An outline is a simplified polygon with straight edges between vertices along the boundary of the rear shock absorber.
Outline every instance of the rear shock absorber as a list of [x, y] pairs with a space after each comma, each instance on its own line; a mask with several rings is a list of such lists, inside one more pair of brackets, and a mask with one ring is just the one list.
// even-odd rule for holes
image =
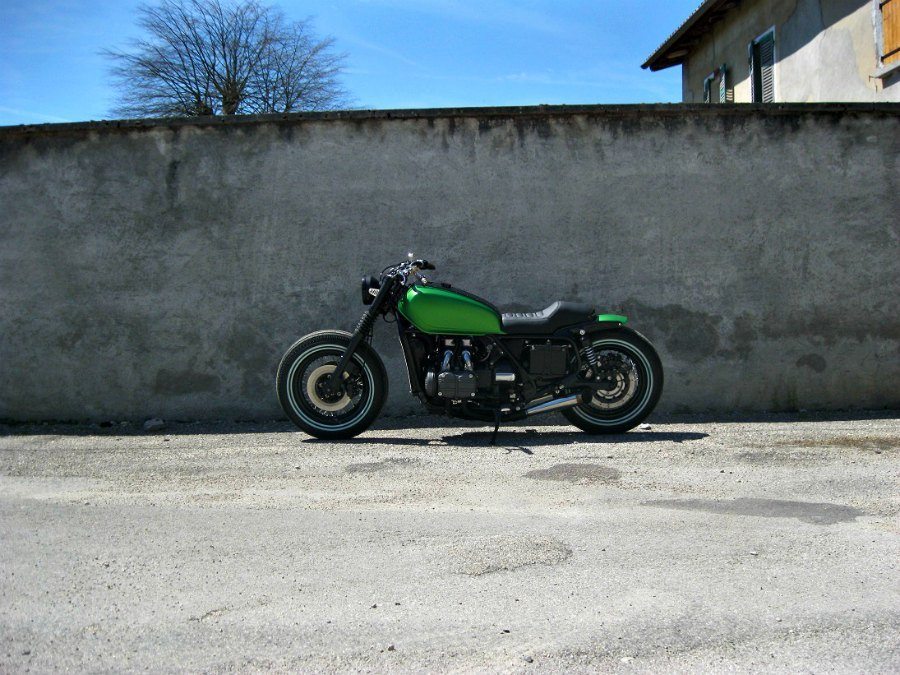
[[587, 361], [592, 371], [596, 372], [597, 368], [598, 358], [596, 353], [592, 344], [588, 343], [585, 347], [583, 351]]

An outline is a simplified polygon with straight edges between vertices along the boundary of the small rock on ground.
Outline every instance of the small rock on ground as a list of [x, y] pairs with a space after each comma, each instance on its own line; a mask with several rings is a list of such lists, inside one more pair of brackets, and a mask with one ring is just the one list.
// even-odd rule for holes
[[145, 421], [143, 425], [144, 430], [149, 431], [158, 430], [163, 428], [167, 425], [164, 420], [157, 418], [152, 418]]

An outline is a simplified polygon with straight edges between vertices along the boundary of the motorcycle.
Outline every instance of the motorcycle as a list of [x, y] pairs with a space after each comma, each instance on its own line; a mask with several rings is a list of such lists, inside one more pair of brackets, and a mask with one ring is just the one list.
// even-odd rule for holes
[[664, 384], [660, 357], [647, 339], [627, 326], [627, 317], [615, 314], [597, 314], [590, 304], [557, 301], [540, 311], [503, 314], [488, 301], [445, 283], [435, 283], [421, 274], [436, 267], [424, 259], [408, 260], [386, 267], [377, 278], [370, 276], [362, 279], [361, 300], [368, 307], [352, 332], [327, 330], [310, 333], [293, 344], [285, 353], [276, 372], [277, 397], [287, 416], [302, 430], [321, 439], [351, 439], [368, 428], [379, 414], [388, 394], [388, 378], [382, 359], [370, 344], [377, 317], [395, 321], [412, 394], [419, 398], [429, 412], [494, 424], [493, 444], [501, 423], [518, 421], [540, 413], [560, 411], [570, 423], [590, 434], [622, 433], [640, 424], [656, 406]]

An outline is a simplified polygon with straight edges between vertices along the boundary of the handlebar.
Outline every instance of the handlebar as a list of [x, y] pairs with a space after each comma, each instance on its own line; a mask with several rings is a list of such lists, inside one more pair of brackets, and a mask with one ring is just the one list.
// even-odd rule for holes
[[419, 271], [432, 270], [436, 269], [434, 265], [423, 259], [413, 260], [404, 261], [395, 265], [389, 266], [382, 271], [382, 275], [401, 275], [405, 280], [408, 275], [413, 274], [417, 274]]

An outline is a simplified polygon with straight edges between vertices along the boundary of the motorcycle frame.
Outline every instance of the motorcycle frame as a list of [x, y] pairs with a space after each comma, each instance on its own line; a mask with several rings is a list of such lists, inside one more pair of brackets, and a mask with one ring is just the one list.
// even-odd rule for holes
[[[522, 382], [530, 386], [534, 394], [531, 400], [519, 405], [513, 410], [502, 412], [499, 408], [487, 416], [482, 410], [475, 410], [466, 402], [456, 406], [437, 405], [431, 402], [422, 387], [420, 376], [424, 371], [424, 363], [415, 356], [410, 340], [420, 334], [427, 335], [435, 339], [441, 338], [440, 334], [425, 333], [417, 328], [396, 310], [400, 295], [406, 292], [407, 287], [404, 279], [398, 276], [382, 277], [381, 286], [372, 303], [363, 314], [352, 333], [347, 349], [326, 384], [329, 390], [335, 392], [339, 389], [348, 365], [361, 342], [371, 338], [376, 318], [392, 313], [395, 317], [395, 321], [407, 371], [411, 393], [417, 396], [430, 411], [479, 420], [499, 418], [506, 421], [522, 420], [526, 415], [525, 409], [529, 403], [552, 394], [560, 395], [577, 384], [578, 374], [583, 365], [580, 352], [598, 332], [620, 327], [620, 322], [590, 320], [562, 328], [552, 333], [479, 335], [475, 336], [489, 340], [499, 348], [516, 371]], [[555, 381], [540, 388], [534, 378], [503, 343], [512, 340], [548, 340], [567, 343], [573, 347], [576, 360], [575, 367]], [[578, 389], [591, 389], [592, 385], [586, 382], [578, 382]], [[447, 337], [460, 338], [459, 334]]]

